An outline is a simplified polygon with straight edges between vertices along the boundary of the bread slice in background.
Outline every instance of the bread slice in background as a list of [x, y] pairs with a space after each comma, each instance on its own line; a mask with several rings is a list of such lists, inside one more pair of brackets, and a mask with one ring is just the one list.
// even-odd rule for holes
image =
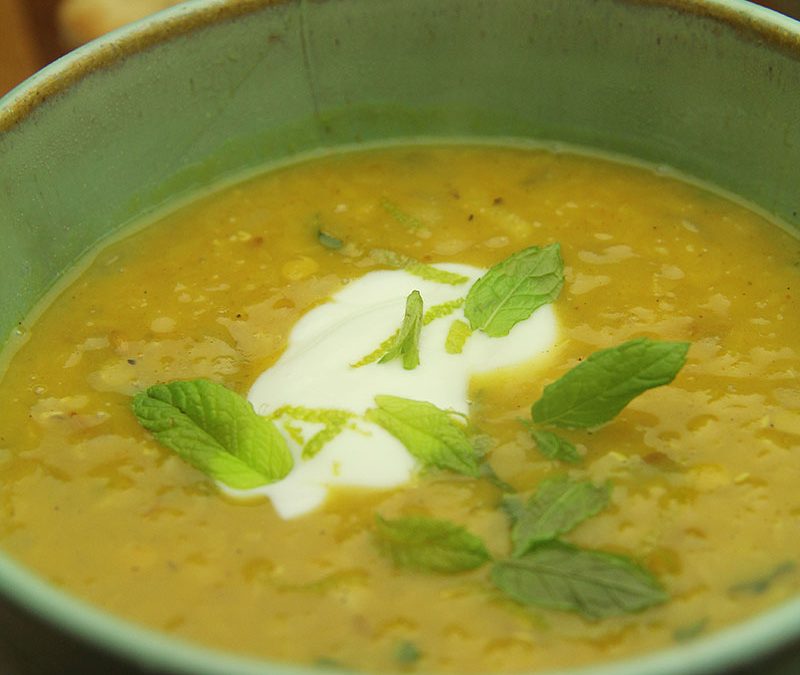
[[62, 41], [67, 48], [76, 47], [121, 26], [173, 5], [179, 4], [179, 0], [62, 0], [58, 8], [58, 23]]

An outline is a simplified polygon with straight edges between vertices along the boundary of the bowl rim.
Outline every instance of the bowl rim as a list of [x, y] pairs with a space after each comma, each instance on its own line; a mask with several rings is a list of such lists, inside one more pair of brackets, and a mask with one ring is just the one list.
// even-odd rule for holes
[[[186, 0], [125, 25], [74, 49], [41, 69], [0, 97], [0, 134], [24, 120], [35, 110], [94, 71], [109, 67], [131, 55], [206, 26], [257, 12], [267, 7], [289, 4], [297, 0]], [[671, 9], [678, 13], [711, 19], [736, 30], [744, 38], [790, 54], [800, 60], [800, 21], [765, 7], [752, 0], [612, 0], [620, 4]]]
[[[110, 654], [123, 657], [142, 666], [195, 675], [297, 675], [323, 672], [319, 668], [249, 657], [212, 648], [151, 629], [115, 615], [54, 586], [0, 549], [0, 594], [52, 626]], [[111, 66], [129, 56], [204, 27], [296, 0], [189, 0], [115, 30], [63, 56], [0, 97], [0, 135], [26, 120], [33, 112], [92, 73]], [[800, 596], [777, 605], [754, 617], [686, 643], [627, 658], [584, 666], [534, 671], [539, 675], [675, 675], [677, 662], [682, 673], [701, 673], [737, 667], [772, 653], [800, 638]], [[620, 4], [653, 6], [711, 18], [739, 31], [745, 38], [760, 41], [800, 59], [800, 22], [747, 0], [612, 0]]]

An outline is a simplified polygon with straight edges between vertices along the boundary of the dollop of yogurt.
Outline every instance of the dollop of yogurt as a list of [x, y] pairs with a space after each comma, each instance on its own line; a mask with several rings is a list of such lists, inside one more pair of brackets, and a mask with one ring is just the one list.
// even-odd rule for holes
[[245, 492], [235, 491], [238, 496], [267, 495], [282, 518], [289, 519], [312, 511], [323, 503], [332, 487], [395, 488], [411, 481], [418, 464], [399, 441], [381, 427], [359, 417], [375, 405], [374, 396], [384, 394], [427, 401], [441, 408], [467, 414], [469, 380], [477, 374], [520, 364], [549, 350], [556, 341], [557, 324], [552, 305], [541, 306], [528, 320], [516, 324], [506, 337], [494, 338], [477, 331], [468, 338], [460, 355], [447, 353], [445, 343], [452, 321], [465, 318], [460, 308], [423, 326], [419, 341], [420, 365], [412, 370], [404, 370], [401, 360], [354, 366], [387, 339], [399, 327], [404, 314], [406, 298], [415, 289], [421, 293], [426, 311], [434, 306], [465, 297], [470, 287], [487, 270], [459, 264], [442, 264], [435, 267], [462, 275], [468, 279], [459, 286], [423, 279], [402, 270], [371, 272], [341, 288], [330, 300], [306, 313], [294, 326], [289, 337], [288, 346], [277, 362], [258, 378], [247, 396], [257, 413], [268, 417], [285, 406], [344, 410], [355, 414], [354, 421], [328, 442], [313, 457], [303, 458], [297, 431], [307, 438], [322, 427], [313, 423], [293, 421], [294, 433], [285, 433], [296, 463], [290, 474], [281, 481]]

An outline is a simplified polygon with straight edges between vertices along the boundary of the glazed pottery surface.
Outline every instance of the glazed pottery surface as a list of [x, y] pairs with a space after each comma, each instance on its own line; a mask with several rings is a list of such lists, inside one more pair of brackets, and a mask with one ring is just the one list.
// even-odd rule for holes
[[[737, 0], [698, 2], [675, 0], [327, 0], [195, 0], [117, 32], [60, 60], [0, 100], [0, 336], [24, 329], [27, 312], [62, 273], [100, 239], [128, 223], [206, 186], [303, 153], [361, 143], [420, 138], [528, 139], [585, 146], [670, 167], [744, 198], [795, 228], [800, 227], [800, 23]], [[0, 556], [0, 591], [8, 600], [0, 612], [7, 651], [19, 672], [163, 672], [208, 674], [317, 672], [307, 669], [259, 663], [181, 643], [109, 617], [60, 592]], [[667, 675], [733, 672], [743, 668], [772, 674], [800, 672], [800, 600], [757, 619], [691, 645], [624, 662], [568, 671], [576, 675]]]

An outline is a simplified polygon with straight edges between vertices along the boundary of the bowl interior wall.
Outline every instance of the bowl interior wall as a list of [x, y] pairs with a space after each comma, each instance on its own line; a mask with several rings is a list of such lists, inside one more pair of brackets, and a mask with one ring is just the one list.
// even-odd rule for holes
[[733, 0], [718, 0], [700, 5], [676, 0], [503, 0], [403, 0], [242, 0], [237, 3], [211, 0], [168, 11], [163, 21], [150, 21], [114, 34], [61, 60], [0, 102], [0, 337], [8, 335], [58, 277], [99, 240], [127, 223], [207, 185], [310, 150], [394, 139], [526, 138], [583, 145], [669, 166], [742, 196], [795, 227], [800, 227], [800, 113], [800, 30], [794, 22]]

